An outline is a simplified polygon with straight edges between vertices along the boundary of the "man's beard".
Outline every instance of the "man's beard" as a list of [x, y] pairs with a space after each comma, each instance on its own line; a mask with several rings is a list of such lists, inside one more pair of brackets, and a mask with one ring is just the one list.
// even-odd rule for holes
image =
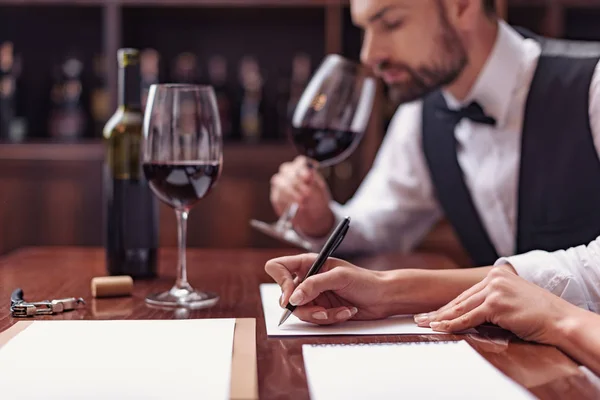
[[383, 72], [387, 69], [406, 73], [409, 77], [403, 82], [389, 84], [390, 98], [399, 104], [416, 100], [421, 98], [434, 91], [455, 81], [464, 69], [468, 61], [466, 51], [456, 31], [449, 25], [444, 11], [441, 10], [441, 30], [435, 42], [439, 44], [433, 53], [437, 58], [429, 65], [423, 65], [415, 69], [403, 64], [387, 61], [378, 66], [378, 71]]

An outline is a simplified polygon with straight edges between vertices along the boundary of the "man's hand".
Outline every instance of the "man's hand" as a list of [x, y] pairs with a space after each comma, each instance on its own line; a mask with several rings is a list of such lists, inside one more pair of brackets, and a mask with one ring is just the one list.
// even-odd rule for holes
[[420, 326], [429, 327], [436, 331], [449, 332], [459, 332], [489, 322], [511, 331], [523, 339], [548, 344], [555, 344], [558, 323], [563, 320], [571, 308], [575, 307], [551, 293], [519, 277], [510, 265], [493, 268], [484, 280], [464, 292], [451, 302], [437, 311], [427, 314], [416, 315], [415, 320]]
[[293, 222], [294, 226], [305, 234], [315, 238], [326, 236], [331, 230], [335, 222], [334, 216], [329, 206], [331, 195], [326, 183], [322, 176], [313, 168], [309, 166], [309, 160], [305, 157], [299, 156], [292, 162], [282, 164], [278, 173], [271, 178], [271, 186], [270, 199], [276, 213], [281, 216], [290, 205], [296, 202], [300, 205]]
[[268, 261], [264, 270], [282, 287], [282, 295], [280, 301], [280, 306], [285, 307], [289, 300], [292, 305], [298, 306], [293, 314], [304, 321], [322, 325], [334, 324], [352, 319], [357, 320], [369, 320], [385, 318], [391, 308], [389, 304], [393, 296], [387, 296], [388, 288], [393, 290], [385, 277], [385, 272], [372, 271], [360, 268], [342, 260], [331, 258], [326, 262], [319, 273], [300, 282], [312, 265], [316, 258], [317, 254], [304, 254], [304, 255], [284, 257]]

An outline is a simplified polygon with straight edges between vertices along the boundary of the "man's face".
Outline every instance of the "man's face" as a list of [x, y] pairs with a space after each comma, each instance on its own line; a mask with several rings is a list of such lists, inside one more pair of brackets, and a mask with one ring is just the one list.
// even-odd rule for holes
[[361, 55], [362, 62], [370, 67], [389, 85], [397, 101], [404, 102], [416, 100], [433, 91], [452, 82], [460, 75], [468, 60], [466, 50], [457, 31], [449, 22], [443, 0], [351, 0], [352, 17], [355, 24], [364, 30], [364, 40]]

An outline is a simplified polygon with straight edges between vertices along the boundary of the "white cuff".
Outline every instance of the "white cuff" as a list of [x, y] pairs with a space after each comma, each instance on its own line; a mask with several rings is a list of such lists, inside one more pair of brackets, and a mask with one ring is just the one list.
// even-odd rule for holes
[[554, 293], [560, 297], [563, 291], [570, 278], [570, 274], [562, 268], [555, 255], [551, 253], [536, 250], [524, 254], [508, 257], [504, 257], [497, 260], [494, 266], [509, 264], [516, 270], [517, 274], [526, 280]]
[[330, 231], [326, 233], [323, 237], [319, 238], [310, 237], [297, 229], [297, 233], [305, 240], [311, 243], [316, 252], [320, 251], [320, 250], [325, 244], [331, 234], [344, 217], [343, 212], [343, 206], [336, 202], [332, 201], [329, 205], [332, 212], [334, 216], [334, 222]]

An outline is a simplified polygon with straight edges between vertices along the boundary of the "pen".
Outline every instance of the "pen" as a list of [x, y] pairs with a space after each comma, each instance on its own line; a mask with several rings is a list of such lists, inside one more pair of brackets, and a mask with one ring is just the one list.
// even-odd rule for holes
[[[345, 217], [343, 221], [341, 221], [328, 239], [318, 256], [302, 281], [318, 273], [327, 260], [342, 242], [349, 228], [350, 222], [350, 217]], [[280, 326], [289, 318], [296, 308], [288, 302], [285, 308], [286, 308], [281, 318], [278, 326]]]

